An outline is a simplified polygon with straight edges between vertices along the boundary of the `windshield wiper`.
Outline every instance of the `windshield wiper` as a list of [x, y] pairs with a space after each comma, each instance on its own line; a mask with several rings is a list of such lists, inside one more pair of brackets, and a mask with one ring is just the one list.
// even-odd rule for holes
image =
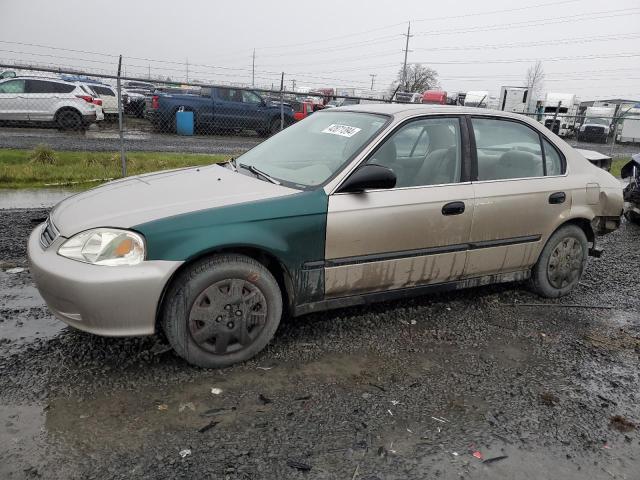
[[238, 166], [247, 170], [253, 173], [257, 176], [261, 176], [262, 177], [268, 181], [277, 185], [278, 185], [282, 184], [277, 180], [267, 174], [256, 167], [252, 165], [248, 165], [240, 163], [239, 162]]

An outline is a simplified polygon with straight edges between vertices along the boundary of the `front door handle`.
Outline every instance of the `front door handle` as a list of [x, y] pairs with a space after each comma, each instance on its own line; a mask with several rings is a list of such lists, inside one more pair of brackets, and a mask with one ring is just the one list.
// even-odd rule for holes
[[465, 203], [461, 201], [452, 202], [445, 204], [442, 208], [442, 215], [458, 215], [464, 213], [465, 209]]
[[552, 193], [549, 197], [549, 204], [560, 204], [564, 203], [566, 199], [566, 195], [565, 192], [554, 192], [556, 193]]

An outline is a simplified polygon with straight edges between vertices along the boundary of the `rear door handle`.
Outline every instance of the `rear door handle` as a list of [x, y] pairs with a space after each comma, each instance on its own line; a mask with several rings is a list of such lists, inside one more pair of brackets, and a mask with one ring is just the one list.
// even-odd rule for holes
[[550, 204], [560, 204], [564, 203], [566, 199], [566, 195], [565, 192], [555, 192], [550, 195], [548, 200]]
[[452, 202], [445, 204], [442, 208], [442, 215], [458, 215], [464, 213], [465, 209], [465, 203], [461, 201]]

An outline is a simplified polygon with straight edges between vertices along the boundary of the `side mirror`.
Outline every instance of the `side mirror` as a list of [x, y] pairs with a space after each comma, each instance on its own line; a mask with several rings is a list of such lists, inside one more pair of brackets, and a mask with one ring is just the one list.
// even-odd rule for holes
[[339, 193], [346, 192], [362, 192], [368, 189], [389, 189], [395, 187], [397, 179], [395, 173], [389, 168], [375, 164], [365, 164], [359, 168], [343, 183], [338, 191]]

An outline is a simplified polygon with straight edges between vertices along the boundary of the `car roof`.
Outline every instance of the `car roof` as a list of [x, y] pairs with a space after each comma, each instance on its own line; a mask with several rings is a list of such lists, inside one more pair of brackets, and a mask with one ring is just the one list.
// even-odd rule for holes
[[80, 82], [77, 82], [64, 80], [57, 77], [40, 76], [34, 75], [17, 75], [19, 76], [3, 79], [1, 81], [12, 80], [27, 79], [31, 80], [35, 80], [52, 81], [61, 83], [66, 84], [76, 84]]
[[525, 115], [504, 111], [481, 108], [457, 106], [445, 105], [440, 105], [403, 103], [366, 103], [368, 104], [351, 105], [330, 109], [333, 111], [348, 111], [389, 115], [401, 118], [424, 114], [446, 114], [459, 115], [466, 114], [498, 116], [517, 119], [527, 118]]

